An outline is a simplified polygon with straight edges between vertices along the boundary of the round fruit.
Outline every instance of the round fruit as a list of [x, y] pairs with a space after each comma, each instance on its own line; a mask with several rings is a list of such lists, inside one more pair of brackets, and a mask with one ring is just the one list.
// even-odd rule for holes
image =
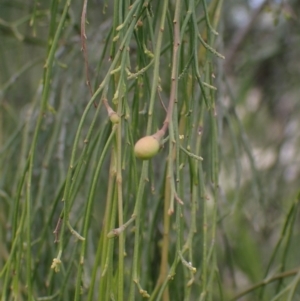
[[112, 123], [115, 124], [119, 123], [119, 119], [120, 119], [117, 113], [114, 112], [109, 116]]
[[141, 159], [143, 160], [147, 160], [151, 158], [157, 154], [159, 150], [160, 146], [160, 144], [158, 140], [154, 137], [152, 136], [145, 136], [137, 141], [134, 148], [134, 152], [136, 157]]

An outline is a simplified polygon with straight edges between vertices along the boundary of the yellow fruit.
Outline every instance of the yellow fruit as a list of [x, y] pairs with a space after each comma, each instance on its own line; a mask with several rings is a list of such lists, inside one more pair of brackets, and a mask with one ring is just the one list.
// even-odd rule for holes
[[159, 150], [160, 146], [160, 144], [158, 140], [154, 137], [152, 136], [145, 136], [137, 141], [134, 148], [134, 152], [136, 157], [141, 159], [143, 160], [147, 160], [151, 158], [157, 154]]
[[115, 124], [119, 123], [119, 119], [120, 119], [117, 113], [113, 112], [109, 117], [112, 123]]

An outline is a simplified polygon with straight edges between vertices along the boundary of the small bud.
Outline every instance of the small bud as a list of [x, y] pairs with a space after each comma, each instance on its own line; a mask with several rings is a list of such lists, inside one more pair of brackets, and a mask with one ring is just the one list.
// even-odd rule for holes
[[51, 268], [52, 269], [57, 273], [60, 271], [61, 260], [58, 258], [54, 258], [52, 263]]

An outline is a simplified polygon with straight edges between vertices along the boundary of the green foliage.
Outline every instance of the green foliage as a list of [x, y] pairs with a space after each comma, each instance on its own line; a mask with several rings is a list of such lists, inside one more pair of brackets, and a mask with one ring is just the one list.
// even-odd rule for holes
[[[262, 94], [267, 100], [271, 93], [280, 99], [269, 80], [259, 82], [253, 79], [265, 71], [261, 65], [266, 65], [270, 76], [277, 67], [276, 57], [284, 57], [278, 36], [255, 56], [249, 56], [253, 46], [250, 41], [265, 34], [263, 25], [257, 28], [240, 52], [225, 29], [233, 26], [227, 18], [237, 6], [221, 0], [131, 1], [54, 1], [28, 2], [4, 1], [0, 4], [0, 167], [0, 300], [139, 300], [143, 299], [168, 301], [207, 300], [235, 300], [248, 293], [251, 300], [299, 300], [298, 238], [299, 200], [294, 193], [300, 189], [295, 177], [300, 168], [292, 169], [293, 162], [287, 160], [284, 151], [294, 151], [300, 140], [294, 129], [299, 123], [295, 117], [298, 107], [259, 100]], [[155, 150], [140, 159], [134, 153], [135, 142], [146, 135], [155, 140]], [[271, 27], [280, 37], [291, 21], [282, 20], [280, 12], [294, 14], [285, 7], [269, 7], [279, 28]], [[292, 76], [289, 95], [280, 82], [283, 97], [297, 95]], [[227, 53], [235, 54], [235, 59], [222, 63]], [[274, 130], [284, 121], [279, 134]], [[286, 112], [290, 113], [291, 120], [284, 120]], [[293, 52], [287, 62], [293, 61]]]

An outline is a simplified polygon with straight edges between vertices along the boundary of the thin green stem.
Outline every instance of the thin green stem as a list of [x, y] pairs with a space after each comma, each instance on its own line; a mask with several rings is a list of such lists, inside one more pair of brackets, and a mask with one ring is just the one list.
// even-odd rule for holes
[[[107, 256], [110, 255], [109, 251], [113, 242], [109, 242], [107, 238], [108, 229], [112, 226], [113, 228], [114, 224], [116, 206], [114, 200], [113, 194], [114, 190], [116, 173], [115, 159], [114, 155], [114, 151], [113, 149], [110, 164], [108, 184], [108, 187], [106, 197], [106, 202], [104, 220], [104, 224], [100, 239], [98, 244], [97, 251], [97, 257], [101, 255], [100, 261], [101, 273], [99, 289], [99, 300], [105, 300], [105, 292], [107, 289], [106, 285], [108, 277], [106, 271], [108, 267]], [[88, 301], [92, 299], [93, 288], [95, 280], [97, 270], [94, 266], [93, 273], [93, 279], [91, 287], [89, 293], [89, 297]]]
[[43, 119], [43, 115], [46, 109], [47, 105], [48, 98], [50, 86], [50, 81], [52, 72], [52, 68], [59, 37], [60, 37], [70, 4], [72, 0], [67, 0], [65, 3], [64, 9], [54, 36], [53, 40], [47, 59], [45, 66], [44, 86], [42, 98], [40, 107], [40, 111], [34, 133], [31, 146], [29, 157], [29, 165], [27, 177], [26, 192], [26, 209], [27, 213], [26, 222], [26, 242], [27, 246], [26, 257], [26, 264], [27, 286], [27, 293], [29, 300], [33, 299], [32, 283], [31, 274], [31, 259], [32, 255], [31, 248], [31, 222], [32, 202], [31, 189], [33, 170], [33, 165], [34, 161], [38, 137]]
[[[122, 180], [122, 124], [122, 119], [120, 119], [117, 129], [116, 145], [117, 159], [117, 179], [116, 177], [118, 196], [118, 219], [119, 227], [123, 226], [123, 203]], [[118, 272], [118, 301], [123, 301], [124, 295], [124, 263], [125, 245], [125, 241], [124, 232], [121, 232], [119, 236], [119, 249]], [[118, 114], [121, 115], [122, 111], [122, 95], [118, 102]]]
[[[115, 134], [116, 128], [116, 126], [114, 126], [110, 135], [104, 147], [100, 157], [93, 177], [93, 181], [90, 188], [89, 193], [88, 199], [86, 204], [86, 208], [84, 217], [84, 223], [83, 234], [86, 238], [88, 231], [90, 222], [92, 207], [93, 202], [101, 169], [102, 166], [109, 147]], [[82, 243], [81, 247], [80, 258], [80, 263], [77, 274], [77, 282], [75, 296], [74, 300], [76, 301], [79, 300], [80, 296], [81, 286], [81, 277], [84, 263], [84, 259], [86, 251], [87, 245], [87, 240], [86, 240]]]
[[230, 300], [232, 301], [237, 300], [255, 290], [261, 287], [263, 287], [270, 283], [271, 283], [280, 279], [282, 279], [293, 276], [299, 273], [299, 268], [295, 268], [297, 269], [294, 269], [287, 271], [268, 277], [261, 281], [255, 284], [250, 287], [239, 293], [231, 299]]

